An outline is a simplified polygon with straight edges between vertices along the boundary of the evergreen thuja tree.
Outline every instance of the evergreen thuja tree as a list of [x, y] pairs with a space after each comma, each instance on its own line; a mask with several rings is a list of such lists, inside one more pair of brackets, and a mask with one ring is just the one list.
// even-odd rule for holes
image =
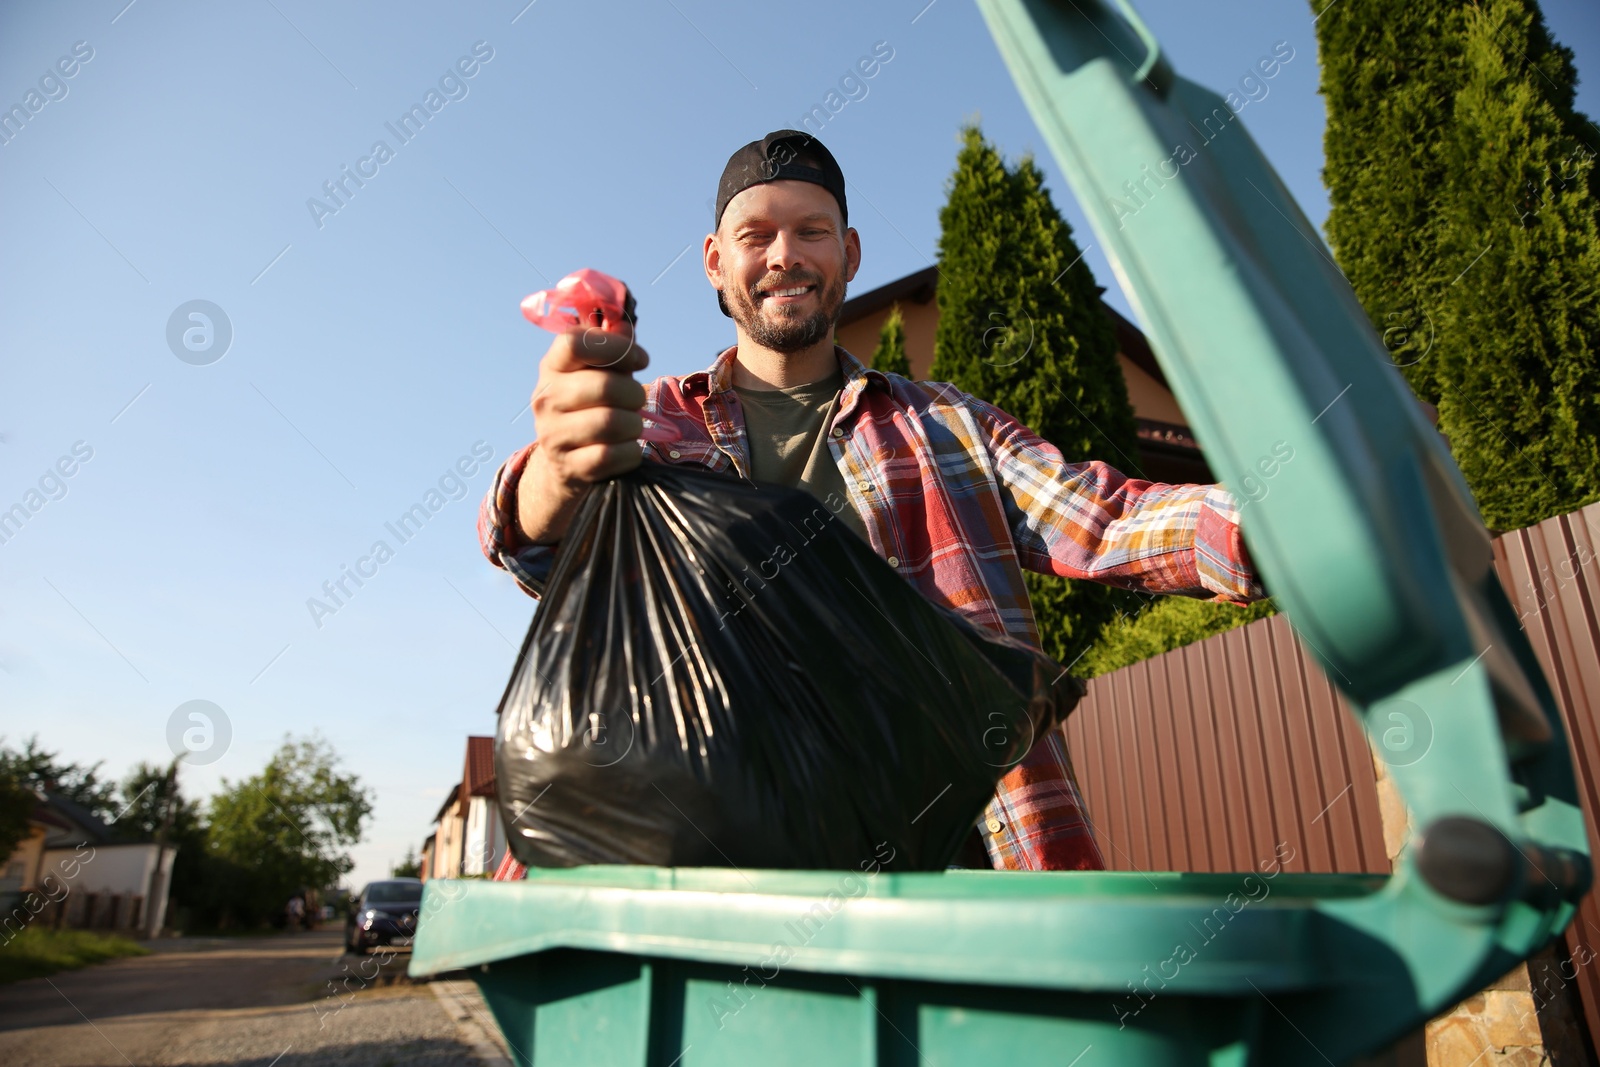
[[[1460, 33], [1461, 5], [1450, 0], [1426, 0], [1398, 6], [1383, 0], [1340, 0], [1340, 10], [1317, 20], [1321, 83], [1327, 113], [1324, 178], [1331, 198], [1326, 233], [1340, 266], [1417, 395], [1436, 405], [1435, 361], [1426, 359], [1435, 333], [1436, 297], [1452, 278], [1448, 263], [1441, 264], [1437, 238], [1438, 190], [1447, 178], [1444, 121], [1460, 77], [1460, 57], [1440, 44]], [[1314, 9], [1327, 0], [1313, 0]]]
[[906, 351], [903, 318], [899, 305], [895, 304], [880, 330], [880, 337], [871, 362], [872, 369], [909, 378], [911, 371]]
[[[938, 304], [940, 313], [931, 376], [996, 405], [1060, 449], [1068, 463], [1098, 458], [1130, 475], [1138, 474], [1135, 423], [1117, 357], [1115, 339], [1091, 272], [1043, 184], [1043, 173], [1026, 157], [1010, 169], [975, 126], [963, 130], [962, 145], [940, 217]], [[1098, 584], [1028, 573], [1026, 577], [1044, 650], [1066, 665], [1076, 662], [1125, 598]]]
[[1467, 9], [1462, 49], [1468, 70], [1456, 102], [1451, 144], [1457, 194], [1445, 202], [1441, 243], [1452, 263], [1473, 264], [1449, 292], [1440, 321], [1440, 419], [1489, 524], [1505, 529], [1524, 526], [1600, 498], [1600, 232], [1600, 179], [1595, 160], [1600, 133], [1572, 108], [1575, 77], [1570, 52], [1553, 43], [1533, 2], [1494, 0]]
[[1489, 524], [1502, 529], [1519, 528], [1600, 498], [1600, 300], [1594, 281], [1600, 274], [1600, 130], [1574, 109], [1572, 54], [1552, 41], [1534, 0], [1486, 0], [1470, 5], [1433, 0], [1399, 7], [1372, 0], [1346, 0], [1317, 22], [1328, 116], [1326, 180], [1332, 205], [1327, 231], [1341, 265], [1416, 392], [1440, 408], [1440, 424]]

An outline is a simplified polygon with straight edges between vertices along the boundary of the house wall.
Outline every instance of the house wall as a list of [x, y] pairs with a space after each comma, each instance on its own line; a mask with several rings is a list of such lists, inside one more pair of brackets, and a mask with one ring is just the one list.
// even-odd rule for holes
[[[907, 300], [900, 303], [904, 324], [907, 355], [913, 379], [927, 379], [933, 356], [935, 335], [939, 316], [935, 300], [920, 304]], [[891, 304], [836, 330], [837, 342], [864, 363], [869, 365], [883, 324], [892, 308]]]
[[497, 870], [500, 863], [508, 851], [507, 836], [504, 831], [501, 813], [496, 796], [487, 799], [487, 870], [491, 875]]
[[462, 875], [493, 874], [506, 848], [500, 826], [498, 807], [494, 797], [475, 796], [470, 798], [466, 823], [464, 853], [462, 863]]
[[468, 800], [465, 824], [463, 856], [461, 864], [461, 874], [467, 875], [485, 874], [485, 860], [482, 849], [484, 834], [484, 812], [486, 806], [482, 797], [472, 797]]
[[17, 892], [38, 886], [42, 872], [46, 828], [38, 824], [30, 824], [28, 836], [20, 842], [7, 859], [4, 868], [0, 870], [0, 892]]
[[103, 893], [145, 895], [150, 885], [150, 876], [155, 867], [157, 847], [154, 843], [81, 845], [70, 848], [53, 848], [46, 850], [44, 857], [44, 873], [53, 875], [73, 891]]
[[141, 935], [162, 930], [167, 912], [171, 873], [177, 850], [170, 845], [161, 851], [160, 875], [151, 884], [159, 850], [154, 843], [81, 844], [68, 848], [50, 848], [43, 851], [38, 894], [49, 902], [36, 921], [47, 927], [115, 928]]
[[1170, 390], [1119, 352], [1118, 359], [1125, 381], [1130, 404], [1136, 417], [1154, 420], [1186, 427], [1188, 421]]
[[455, 814], [456, 805], [452, 804], [448, 815], [439, 822], [436, 837], [433, 877], [446, 878], [455, 878], [461, 875], [463, 819]]

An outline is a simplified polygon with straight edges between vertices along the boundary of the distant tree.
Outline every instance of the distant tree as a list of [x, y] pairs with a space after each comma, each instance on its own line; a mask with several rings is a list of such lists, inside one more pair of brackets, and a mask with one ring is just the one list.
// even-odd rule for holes
[[38, 797], [32, 790], [20, 783], [14, 775], [8, 772], [0, 772], [0, 865], [4, 865], [5, 860], [29, 834], [29, 820], [38, 803]]
[[416, 854], [414, 848], [408, 846], [407, 852], [403, 860], [391, 868], [391, 877], [420, 878], [422, 869], [421, 860]]
[[897, 302], [881, 327], [879, 341], [872, 357], [871, 367], [882, 372], [909, 377], [911, 370], [906, 351], [903, 316]]
[[122, 835], [141, 841], [153, 841], [159, 832], [166, 814], [169, 798], [172, 806], [172, 820], [168, 832], [168, 841], [183, 842], [201, 839], [204, 833], [203, 812], [200, 804], [184, 797], [176, 779], [168, 783], [168, 767], [141, 761], [128, 772], [121, 785], [121, 814], [113, 828]]
[[1326, 231], [1339, 263], [1414, 390], [1438, 409], [1443, 430], [1489, 525], [1504, 529], [1524, 526], [1600, 498], [1600, 258], [1600, 131], [1574, 108], [1573, 54], [1550, 38], [1535, 0], [1425, 0], [1401, 6], [1377, 0], [1313, 1], [1327, 114], [1325, 179], [1332, 203]]
[[116, 802], [116, 783], [99, 779], [100, 761], [88, 767], [62, 760], [59, 754], [44, 750], [35, 735], [26, 740], [18, 751], [0, 743], [0, 776], [8, 775], [18, 783], [64, 796], [104, 820], [111, 821], [118, 809]]
[[[1059, 448], [1069, 463], [1098, 458], [1130, 475], [1139, 474], [1135, 426], [1110, 322], [1102, 309], [1093, 275], [1043, 183], [1043, 174], [1028, 156], [1011, 169], [975, 126], [962, 132], [962, 145], [940, 219], [938, 306], [940, 315], [930, 376], [994, 404]], [[1065, 665], [1074, 663], [1126, 598], [1094, 583], [1026, 573], [1043, 649]]]
[[256, 925], [280, 917], [289, 897], [305, 887], [321, 888], [332, 885], [355, 866], [346, 849], [358, 842], [372, 809], [372, 797], [356, 776], [339, 773], [337, 757], [324, 740], [286, 740], [260, 774], [236, 783], [224, 780], [221, 791], [210, 800], [207, 854], [226, 867], [232, 886], [217, 915], [217, 925]]
[[177, 776], [169, 784], [167, 767], [140, 761], [125, 777], [121, 786], [123, 812], [113, 828], [120, 833], [140, 841], [156, 841], [171, 801], [171, 823], [166, 832], [166, 846], [176, 849], [170, 884], [169, 924], [179, 927], [216, 927], [227, 902], [231, 884], [244, 879], [209, 854], [203, 805], [184, 796]]

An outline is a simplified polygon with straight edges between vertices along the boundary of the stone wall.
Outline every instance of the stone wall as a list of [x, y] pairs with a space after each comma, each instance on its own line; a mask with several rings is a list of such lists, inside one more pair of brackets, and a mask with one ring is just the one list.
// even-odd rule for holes
[[[1573, 984], [1558, 977], [1567, 956], [1554, 945], [1515, 968], [1481, 992], [1468, 997], [1456, 1007], [1432, 1020], [1426, 1027], [1427, 1063], [1429, 1067], [1591, 1067]], [[1539, 982], [1540, 994], [1535, 995], [1532, 973], [1556, 980]]]
[[[1490, 986], [1428, 1022], [1421, 1035], [1413, 1035], [1382, 1056], [1367, 1062], [1370, 1067], [1597, 1067], [1589, 1051], [1576, 987], [1569, 977], [1573, 972], [1564, 945], [1557, 943], [1515, 967]], [[1386, 853], [1393, 862], [1414, 832], [1409, 813], [1384, 762], [1374, 758]]]

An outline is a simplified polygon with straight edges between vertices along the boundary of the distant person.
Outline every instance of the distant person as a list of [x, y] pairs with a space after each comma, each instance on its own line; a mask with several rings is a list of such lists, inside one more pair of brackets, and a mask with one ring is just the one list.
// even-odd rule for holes
[[[735, 321], [737, 340], [706, 371], [639, 384], [630, 376], [650, 361], [632, 341], [632, 317], [619, 334], [576, 328], [556, 338], [543, 358], [531, 404], [538, 441], [514, 453], [500, 469], [482, 506], [479, 528], [483, 552], [538, 597], [581, 497], [592, 485], [651, 462], [691, 465], [810, 491], [924, 595], [984, 629], [1040, 645], [1023, 569], [1142, 590], [1244, 604], [1264, 596], [1240, 534], [1236, 500], [1220, 486], [1159, 484], [1128, 478], [1098, 460], [1068, 461], [1059, 450], [1003, 411], [946, 383], [919, 382], [867, 368], [832, 340], [847, 288], [861, 261], [860, 235], [848, 225], [845, 179], [831, 152], [809, 134], [783, 129], [741, 148], [729, 159], [718, 187], [713, 231], [703, 242], [703, 268], [723, 312]], [[1002, 780], [976, 832], [994, 867], [1026, 870], [1105, 868], [1085, 816], [1062, 732], [1052, 729]], [[679, 441], [641, 444], [642, 412], [680, 431]]]

